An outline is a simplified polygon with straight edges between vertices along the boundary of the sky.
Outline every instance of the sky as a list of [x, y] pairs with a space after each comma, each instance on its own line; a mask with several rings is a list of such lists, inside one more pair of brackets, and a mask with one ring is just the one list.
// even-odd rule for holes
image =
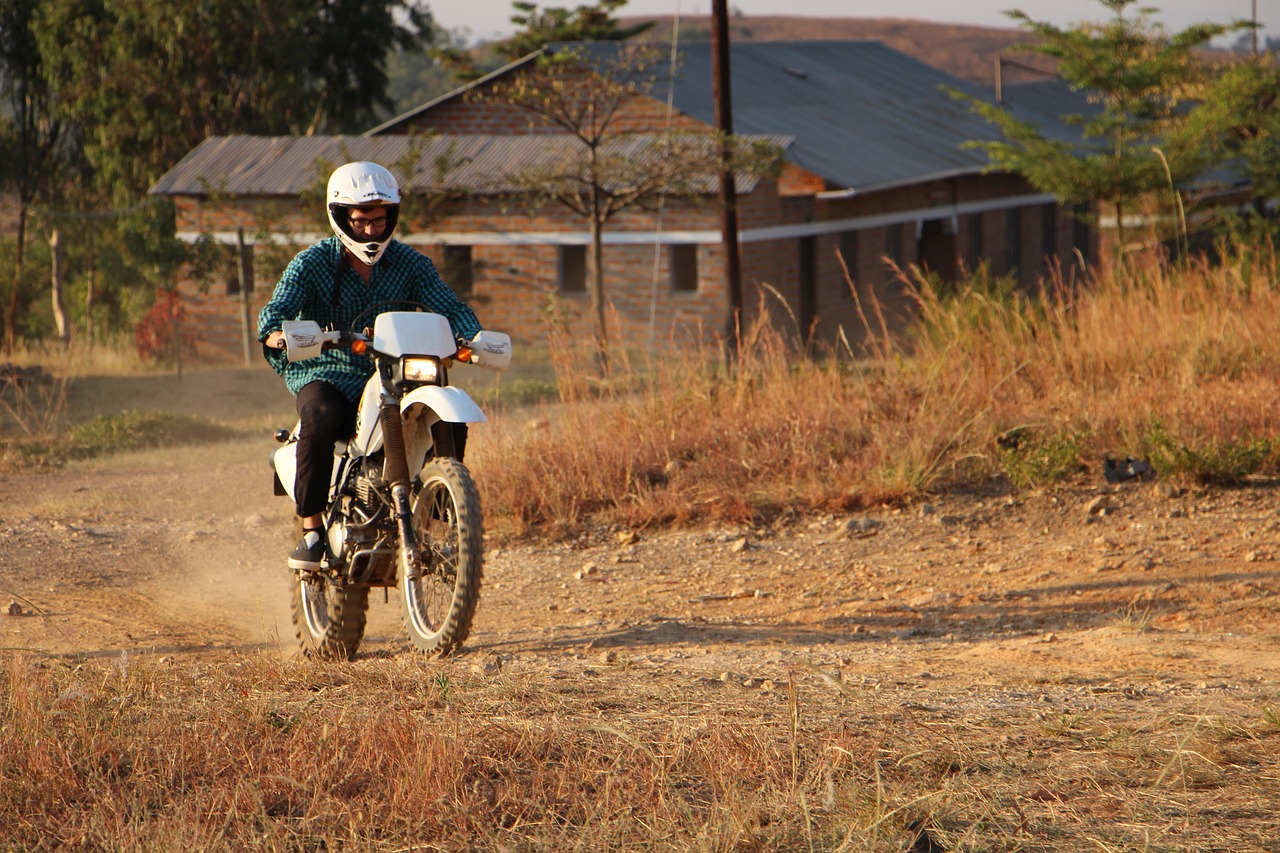
[[[1013, 28], [1013, 24], [1002, 12], [1018, 8], [1033, 19], [1064, 27], [1083, 21], [1103, 21], [1110, 14], [1099, 0], [802, 0], [727, 0], [730, 10], [737, 9], [747, 16], [794, 14], [802, 7], [804, 16], [821, 17], [911, 18], [942, 23], [954, 23]], [[1236, 19], [1252, 20], [1255, 4], [1263, 35], [1280, 38], [1280, 0], [1139, 0], [1129, 11], [1145, 5], [1160, 10], [1152, 17], [1174, 32], [1202, 22], [1228, 23]], [[436, 22], [450, 30], [466, 28], [472, 41], [507, 35], [513, 32], [511, 0], [427, 0]], [[683, 19], [710, 18], [711, 0], [632, 0], [619, 12], [620, 16], [643, 15], [678, 15]], [[592, 4], [593, 0], [537, 0], [537, 6], [570, 8]]]

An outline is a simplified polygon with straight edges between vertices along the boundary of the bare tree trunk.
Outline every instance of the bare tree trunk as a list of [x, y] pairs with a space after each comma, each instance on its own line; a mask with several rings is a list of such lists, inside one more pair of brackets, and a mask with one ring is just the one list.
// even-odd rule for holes
[[593, 216], [590, 221], [590, 234], [591, 244], [589, 256], [590, 299], [592, 315], [596, 326], [595, 340], [599, 365], [607, 374], [609, 359], [609, 346], [604, 293], [603, 258], [603, 228], [597, 216]]
[[88, 259], [87, 282], [85, 305], [85, 341], [88, 349], [92, 349], [94, 340], [92, 311], [94, 306], [94, 292], [96, 284], [96, 253], [91, 239]]
[[249, 302], [248, 294], [250, 279], [250, 271], [248, 250], [244, 238], [244, 227], [238, 227], [237, 232], [239, 303], [240, 319], [242, 328], [243, 354], [245, 367], [251, 366], [253, 362], [252, 353], [253, 345], [256, 341], [256, 330], [250, 321]]
[[69, 346], [70, 338], [70, 328], [67, 318], [64, 303], [63, 283], [61, 277], [61, 250], [58, 227], [54, 226], [51, 230], [48, 240], [51, 260], [51, 288], [52, 310], [58, 337], [64, 350]]
[[714, 68], [713, 77], [714, 114], [716, 129], [724, 135], [725, 142], [721, 157], [721, 171], [719, 176], [721, 211], [721, 240], [724, 253], [725, 279], [728, 301], [728, 313], [724, 329], [726, 352], [731, 359], [738, 355], [738, 330], [743, 311], [741, 283], [741, 259], [737, 213], [736, 180], [730, 165], [730, 139], [733, 129], [730, 59], [731, 55], [727, 5], [726, 0], [712, 0], [713, 24], [711, 42]]
[[173, 331], [173, 341], [176, 366], [177, 380], [181, 382], [183, 374], [182, 343], [181, 314], [181, 306], [177, 296], [176, 286], [173, 292], [174, 297], [171, 301], [171, 327]]
[[20, 287], [23, 271], [25, 239], [27, 212], [25, 201], [21, 201], [19, 209], [17, 227], [17, 239], [14, 271], [11, 286], [10, 300], [5, 319], [4, 352], [6, 357], [11, 356], [13, 351], [16, 335], [16, 318]]

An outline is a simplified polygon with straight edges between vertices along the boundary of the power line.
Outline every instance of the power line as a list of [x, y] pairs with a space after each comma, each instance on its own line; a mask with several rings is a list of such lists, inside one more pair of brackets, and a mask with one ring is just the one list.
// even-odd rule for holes
[[[655, 337], [660, 265], [664, 224], [666, 193], [663, 189], [659, 194], [659, 201], [655, 219], [655, 235], [651, 290], [649, 325], [649, 345], [651, 350]], [[668, 72], [668, 87], [666, 99], [665, 132], [670, 133], [672, 125], [675, 77], [677, 72], [678, 60], [679, 33], [681, 22], [680, 1], [676, 0], [676, 10], [672, 25], [672, 31]]]

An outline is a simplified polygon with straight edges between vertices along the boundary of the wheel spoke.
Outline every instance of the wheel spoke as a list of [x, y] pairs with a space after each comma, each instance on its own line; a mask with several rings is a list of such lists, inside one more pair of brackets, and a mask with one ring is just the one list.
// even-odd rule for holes
[[423, 573], [415, 580], [405, 580], [402, 585], [407, 626], [412, 640], [421, 651], [450, 651], [465, 639], [478, 594], [480, 575], [479, 506], [474, 484], [464, 466], [452, 459], [439, 459], [427, 464], [421, 477], [422, 486], [417, 495], [414, 510], [414, 526], [423, 560]]

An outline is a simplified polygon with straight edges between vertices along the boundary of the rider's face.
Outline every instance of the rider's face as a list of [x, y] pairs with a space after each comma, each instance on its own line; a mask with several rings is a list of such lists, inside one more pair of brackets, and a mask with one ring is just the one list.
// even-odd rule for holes
[[387, 225], [387, 215], [385, 211], [378, 208], [369, 208], [367, 209], [352, 209], [348, 215], [348, 221], [353, 231], [375, 238], [383, 233]]

